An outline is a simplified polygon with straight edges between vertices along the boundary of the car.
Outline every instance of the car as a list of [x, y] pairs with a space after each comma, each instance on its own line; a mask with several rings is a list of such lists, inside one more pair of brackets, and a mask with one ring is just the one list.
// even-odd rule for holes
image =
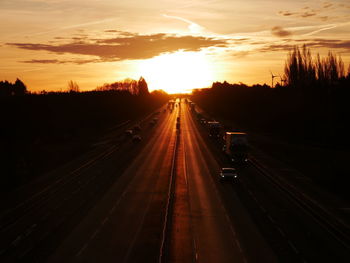
[[140, 125], [135, 125], [133, 128], [134, 131], [141, 131], [141, 129]]
[[177, 117], [177, 122], [180, 122], [180, 117]]
[[133, 142], [140, 142], [142, 139], [140, 135], [134, 135], [132, 139]]
[[238, 176], [237, 172], [235, 168], [221, 168], [219, 176], [220, 178], [220, 180], [237, 180]]
[[132, 136], [133, 134], [133, 130], [129, 129], [125, 131], [125, 135], [128, 136]]
[[156, 123], [153, 119], [151, 122], [150, 120], [150, 125], [152, 125], [152, 126], [156, 124]]

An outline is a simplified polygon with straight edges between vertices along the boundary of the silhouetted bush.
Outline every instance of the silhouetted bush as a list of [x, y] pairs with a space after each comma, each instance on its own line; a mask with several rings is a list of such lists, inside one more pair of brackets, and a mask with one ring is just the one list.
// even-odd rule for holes
[[0, 81], [0, 97], [17, 96], [25, 95], [27, 92], [27, 88], [23, 82], [17, 78], [15, 82], [13, 84], [5, 80], [6, 81]]
[[115, 82], [110, 84], [107, 83], [95, 89], [98, 91], [113, 91], [111, 90], [118, 91], [127, 91], [132, 94], [135, 95], [147, 95], [149, 94], [148, 85], [146, 81], [142, 76], [138, 81], [128, 78], [122, 81]]

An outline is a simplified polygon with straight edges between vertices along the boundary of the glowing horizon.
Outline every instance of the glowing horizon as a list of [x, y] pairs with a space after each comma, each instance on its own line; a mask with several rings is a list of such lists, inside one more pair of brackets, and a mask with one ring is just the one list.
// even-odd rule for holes
[[3, 0], [0, 4], [0, 10], [6, 25], [0, 28], [0, 54], [3, 62], [0, 68], [0, 80], [14, 81], [18, 77], [33, 91], [48, 90], [65, 90], [69, 80], [76, 81], [82, 90], [91, 90], [106, 83], [110, 83], [127, 78], [138, 79], [141, 75], [146, 79], [150, 90], [162, 89], [169, 93], [178, 92], [190, 92], [191, 89], [209, 87], [213, 81], [243, 82], [249, 85], [271, 83], [270, 69], [274, 74], [283, 74], [284, 62], [290, 49], [295, 45], [307, 44], [313, 53], [324, 55], [330, 50], [336, 54], [341, 55], [347, 70], [350, 59], [350, 5], [347, 0], [327, 1], [310, 0], [306, 2], [302, 0], [288, 1], [267, 1], [249, 0], [244, 2], [227, 0], [215, 1], [190, 1], [180, 0], [175, 2], [150, 0], [145, 3], [132, 1], [94, 0], [77, 0], [73, 2], [66, 0]]

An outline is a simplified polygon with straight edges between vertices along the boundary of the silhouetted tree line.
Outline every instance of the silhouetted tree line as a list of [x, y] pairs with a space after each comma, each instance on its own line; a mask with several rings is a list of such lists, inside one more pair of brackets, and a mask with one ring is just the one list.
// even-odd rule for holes
[[138, 81], [128, 78], [122, 81], [111, 83], [113, 84], [105, 84], [102, 86], [97, 88], [96, 90], [101, 91], [108, 91], [112, 90], [119, 91], [129, 91], [131, 94], [136, 95], [145, 95], [149, 94], [148, 87], [148, 85], [146, 81], [142, 76]]
[[279, 83], [274, 89], [267, 85], [258, 85], [248, 86], [244, 84], [234, 84], [215, 82], [210, 89], [197, 90], [193, 92], [193, 100], [201, 106], [214, 114], [232, 121], [239, 127], [284, 136], [289, 138], [308, 141], [332, 147], [344, 147], [350, 145], [348, 118], [350, 114], [350, 105], [348, 101], [350, 94], [350, 71], [346, 76], [342, 59], [329, 52], [327, 57], [322, 58], [318, 55], [313, 59], [310, 51], [304, 46], [300, 48], [296, 47], [288, 55], [285, 66], [285, 82], [283, 86]]
[[19, 79], [17, 78], [14, 84], [6, 80], [4, 81], [0, 81], [0, 97], [17, 96], [25, 95], [27, 92], [27, 88], [25, 84]]
[[[167, 95], [158, 91], [144, 96], [136, 96], [125, 90], [115, 90], [80, 92], [55, 92], [27, 93], [23, 96], [0, 96], [0, 109], [1, 113], [0, 120], [0, 160], [1, 170], [0, 189], [4, 191], [23, 183], [73, 158], [91, 146], [97, 136], [116, 124], [128, 120], [136, 119], [149, 112], [153, 111], [168, 100]], [[139, 84], [144, 85], [142, 80]]]
[[314, 59], [310, 50], [305, 45], [300, 49], [297, 45], [289, 54], [285, 66], [285, 80], [287, 85], [299, 89], [301, 89], [317, 87], [317, 89], [336, 86], [337, 82], [346, 77], [344, 64], [340, 56], [337, 56], [330, 51], [326, 57], [321, 58], [319, 54]]

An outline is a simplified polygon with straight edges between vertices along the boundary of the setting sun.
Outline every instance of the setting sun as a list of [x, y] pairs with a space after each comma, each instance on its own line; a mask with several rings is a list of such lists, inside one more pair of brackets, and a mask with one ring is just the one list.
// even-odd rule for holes
[[169, 93], [190, 93], [193, 89], [207, 87], [213, 82], [213, 73], [209, 59], [202, 52], [186, 52], [180, 51], [170, 54], [164, 54], [151, 59], [141, 61], [138, 66], [139, 68], [139, 74], [143, 76], [147, 80], [150, 90], [161, 89]]

